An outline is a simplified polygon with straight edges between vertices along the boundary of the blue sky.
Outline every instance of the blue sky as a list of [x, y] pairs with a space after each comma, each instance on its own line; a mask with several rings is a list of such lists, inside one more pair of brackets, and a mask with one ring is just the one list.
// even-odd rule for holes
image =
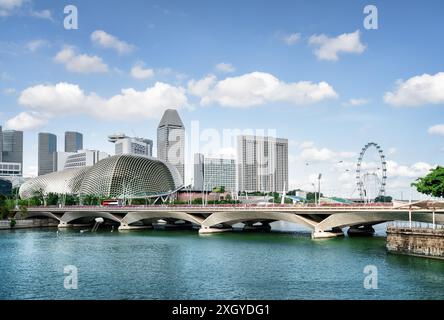
[[[354, 167], [359, 150], [369, 141], [376, 141], [383, 148], [389, 161], [388, 192], [398, 197], [409, 192], [409, 183], [437, 164], [442, 164], [444, 152], [444, 62], [443, 1], [371, 1], [378, 8], [378, 30], [367, 30], [363, 26], [365, 1], [70, 1], [0, 0], [0, 123], [4, 127], [25, 130], [25, 172], [29, 175], [35, 174], [37, 162], [37, 133], [43, 130], [59, 134], [59, 149], [63, 149], [63, 131], [76, 130], [84, 133], [85, 147], [111, 152], [113, 147], [105, 138], [115, 131], [155, 139], [159, 117], [166, 107], [177, 106], [187, 128], [191, 128], [192, 121], [199, 121], [200, 129], [275, 129], [278, 136], [290, 139], [290, 187], [310, 188], [316, 172], [324, 172], [324, 192], [350, 196], [355, 192]], [[78, 30], [65, 30], [63, 8], [72, 3], [78, 8]], [[368, 166], [377, 159], [369, 153]], [[224, 151], [231, 153], [234, 146], [224, 146]]]

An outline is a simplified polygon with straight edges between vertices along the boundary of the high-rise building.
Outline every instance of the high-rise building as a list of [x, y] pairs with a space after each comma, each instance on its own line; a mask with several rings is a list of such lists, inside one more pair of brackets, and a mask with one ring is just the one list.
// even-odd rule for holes
[[145, 156], [152, 157], [153, 141], [149, 139], [134, 137], [129, 137], [122, 133], [119, 133], [108, 136], [109, 142], [115, 143], [115, 155], [125, 154], [140, 155]]
[[38, 176], [50, 173], [55, 171], [55, 164], [54, 166], [55, 158], [54, 154], [57, 152], [57, 136], [53, 134], [49, 133], [39, 133], [38, 136]]
[[76, 152], [83, 149], [83, 136], [81, 133], [77, 132], [76, 132], [69, 131], [65, 132], [65, 152]]
[[3, 145], [3, 135], [2, 128], [0, 125], [0, 164], [2, 161]]
[[92, 166], [101, 160], [102, 160], [111, 156], [107, 153], [96, 150], [80, 150], [77, 152], [54, 152], [54, 171], [61, 171], [69, 169], [78, 168], [88, 166]]
[[6, 130], [2, 132], [2, 162], [9, 163], [20, 164], [20, 170], [23, 166], [23, 132], [14, 130]]
[[237, 143], [238, 177], [238, 186], [240, 191], [255, 192], [253, 191], [270, 192], [281, 192], [285, 189], [288, 189], [288, 140], [279, 138], [242, 135], [238, 136]]
[[159, 159], [169, 163], [177, 168], [182, 179], [184, 182], [185, 164], [185, 128], [177, 111], [173, 109], [167, 109], [164, 114], [159, 124], [157, 131], [157, 156]]
[[236, 184], [236, 163], [234, 159], [224, 158], [207, 157], [199, 153], [194, 154], [194, 190], [201, 190], [210, 191], [217, 187], [224, 187], [227, 192], [233, 192], [237, 191]]

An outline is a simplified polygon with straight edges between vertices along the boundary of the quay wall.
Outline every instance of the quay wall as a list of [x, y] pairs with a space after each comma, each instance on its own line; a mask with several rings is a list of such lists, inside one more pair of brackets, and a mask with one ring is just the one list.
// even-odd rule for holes
[[420, 228], [394, 227], [387, 227], [387, 243], [386, 245], [388, 252], [392, 253], [401, 254], [424, 257], [440, 259], [444, 259], [444, 229]]

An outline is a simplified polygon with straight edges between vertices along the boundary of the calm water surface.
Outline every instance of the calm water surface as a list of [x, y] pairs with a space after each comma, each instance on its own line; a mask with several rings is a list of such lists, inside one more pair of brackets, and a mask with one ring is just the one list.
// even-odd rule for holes
[[[199, 236], [196, 231], [161, 231], [115, 232], [81, 233], [77, 230], [60, 231], [58, 235], [55, 229], [0, 231], [0, 299], [419, 299], [444, 299], [444, 261], [386, 254], [385, 238], [381, 236], [370, 238], [343, 238], [313, 241], [308, 233], [247, 233], [237, 232], [206, 236]], [[78, 267], [78, 290], [65, 290], [63, 284], [65, 275], [63, 271], [68, 264]], [[366, 290], [363, 285], [365, 275], [363, 271], [368, 264], [378, 267], [378, 290]]]

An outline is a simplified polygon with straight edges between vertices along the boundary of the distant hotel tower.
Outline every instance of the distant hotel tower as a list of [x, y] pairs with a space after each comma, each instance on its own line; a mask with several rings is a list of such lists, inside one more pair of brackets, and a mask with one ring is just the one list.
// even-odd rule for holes
[[184, 181], [185, 143], [185, 128], [177, 111], [173, 109], [169, 109], [165, 111], [157, 130], [157, 157], [161, 160], [165, 161], [173, 165], [178, 169], [179, 173]]
[[80, 150], [83, 150], [83, 136], [81, 133], [68, 131], [69, 132], [65, 132], [65, 152], [76, 152]]
[[54, 163], [55, 159], [54, 155], [57, 151], [57, 136], [53, 134], [49, 133], [39, 133], [38, 136], [38, 176], [50, 173], [55, 171], [54, 168]]
[[243, 191], [252, 192], [256, 191], [267, 192], [281, 192], [285, 189], [288, 189], [288, 140], [271, 137], [249, 136], [238, 136], [237, 147], [238, 171], [238, 177], [239, 191]]

